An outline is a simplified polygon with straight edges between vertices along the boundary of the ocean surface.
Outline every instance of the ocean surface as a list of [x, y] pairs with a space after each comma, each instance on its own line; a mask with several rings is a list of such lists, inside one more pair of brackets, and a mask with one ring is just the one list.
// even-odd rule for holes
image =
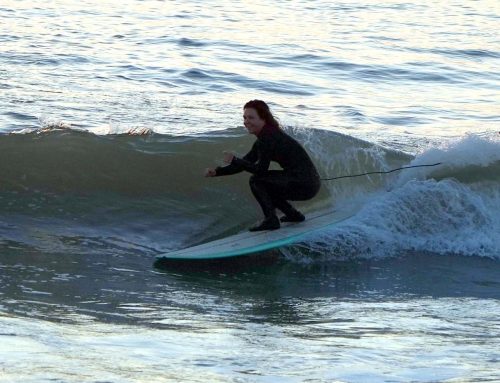
[[[273, 382], [500, 382], [500, 2], [496, 1], [226, 1], [31, 1], [0, 0], [0, 382]], [[302, 242], [243, 261], [157, 269], [152, 265], [159, 254], [239, 232], [259, 221], [261, 213], [248, 188], [248, 174], [204, 179], [204, 168], [220, 165], [224, 149], [246, 154], [254, 140], [242, 126], [242, 105], [255, 98], [267, 101], [287, 132], [304, 144], [324, 178], [436, 163], [442, 165], [325, 182], [316, 199], [296, 204], [306, 214], [329, 209], [351, 211], [351, 219], [307, 236]]]

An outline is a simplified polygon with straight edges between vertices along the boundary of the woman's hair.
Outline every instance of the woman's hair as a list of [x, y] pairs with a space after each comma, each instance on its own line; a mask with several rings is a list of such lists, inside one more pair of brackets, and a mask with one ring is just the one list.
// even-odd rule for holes
[[252, 108], [256, 110], [260, 118], [264, 120], [266, 124], [279, 129], [281, 128], [279, 122], [273, 115], [268, 105], [264, 101], [255, 99], [250, 101], [245, 104], [243, 109]]

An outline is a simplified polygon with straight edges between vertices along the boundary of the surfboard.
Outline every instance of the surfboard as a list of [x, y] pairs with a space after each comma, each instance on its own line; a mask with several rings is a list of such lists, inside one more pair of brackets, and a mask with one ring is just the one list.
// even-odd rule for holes
[[318, 231], [337, 224], [349, 218], [353, 214], [332, 211], [311, 214], [304, 222], [294, 223], [286, 223], [278, 230], [254, 232], [242, 232], [231, 236], [190, 247], [158, 255], [156, 258], [155, 265], [161, 264], [162, 262], [172, 260], [184, 260], [188, 261], [221, 259], [253, 254], [277, 248], [295, 243], [299, 241], [311, 232]]

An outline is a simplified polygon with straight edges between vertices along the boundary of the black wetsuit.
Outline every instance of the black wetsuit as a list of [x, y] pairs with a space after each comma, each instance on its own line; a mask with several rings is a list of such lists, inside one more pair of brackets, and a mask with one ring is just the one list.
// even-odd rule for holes
[[[293, 138], [280, 129], [269, 126], [265, 126], [259, 134], [251, 150], [242, 158], [235, 157], [229, 166], [216, 168], [216, 175], [221, 176], [235, 174], [243, 171], [247, 171], [253, 174], [249, 181], [252, 192], [259, 203], [266, 217], [274, 216], [276, 207], [289, 216], [297, 213], [287, 200], [309, 200], [317, 194], [320, 188], [320, 177], [311, 159], [303, 147]], [[268, 170], [271, 161], [277, 162], [284, 170]]]

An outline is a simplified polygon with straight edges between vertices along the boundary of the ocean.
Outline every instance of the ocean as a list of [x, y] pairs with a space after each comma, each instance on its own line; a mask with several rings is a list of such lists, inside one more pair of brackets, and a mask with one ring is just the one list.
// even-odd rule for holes
[[[77, 1], [0, 0], [0, 382], [496, 382], [500, 380], [500, 3], [496, 1], [286, 1], [264, 2], [124, 0], [120, 2], [88, 0]], [[312, 200], [295, 204], [306, 215], [325, 210], [348, 210], [353, 216], [337, 225], [310, 234], [296, 244], [259, 255], [267, 261], [226, 262], [160, 270], [152, 265], [157, 255], [242, 231], [261, 219], [261, 212], [248, 187], [248, 172], [228, 177], [204, 178], [204, 169], [220, 165], [225, 149], [245, 155], [255, 139], [243, 128], [242, 106], [251, 99], [266, 100], [286, 131], [304, 145], [324, 178], [438, 163], [442, 165], [323, 182], [320, 194]]]

